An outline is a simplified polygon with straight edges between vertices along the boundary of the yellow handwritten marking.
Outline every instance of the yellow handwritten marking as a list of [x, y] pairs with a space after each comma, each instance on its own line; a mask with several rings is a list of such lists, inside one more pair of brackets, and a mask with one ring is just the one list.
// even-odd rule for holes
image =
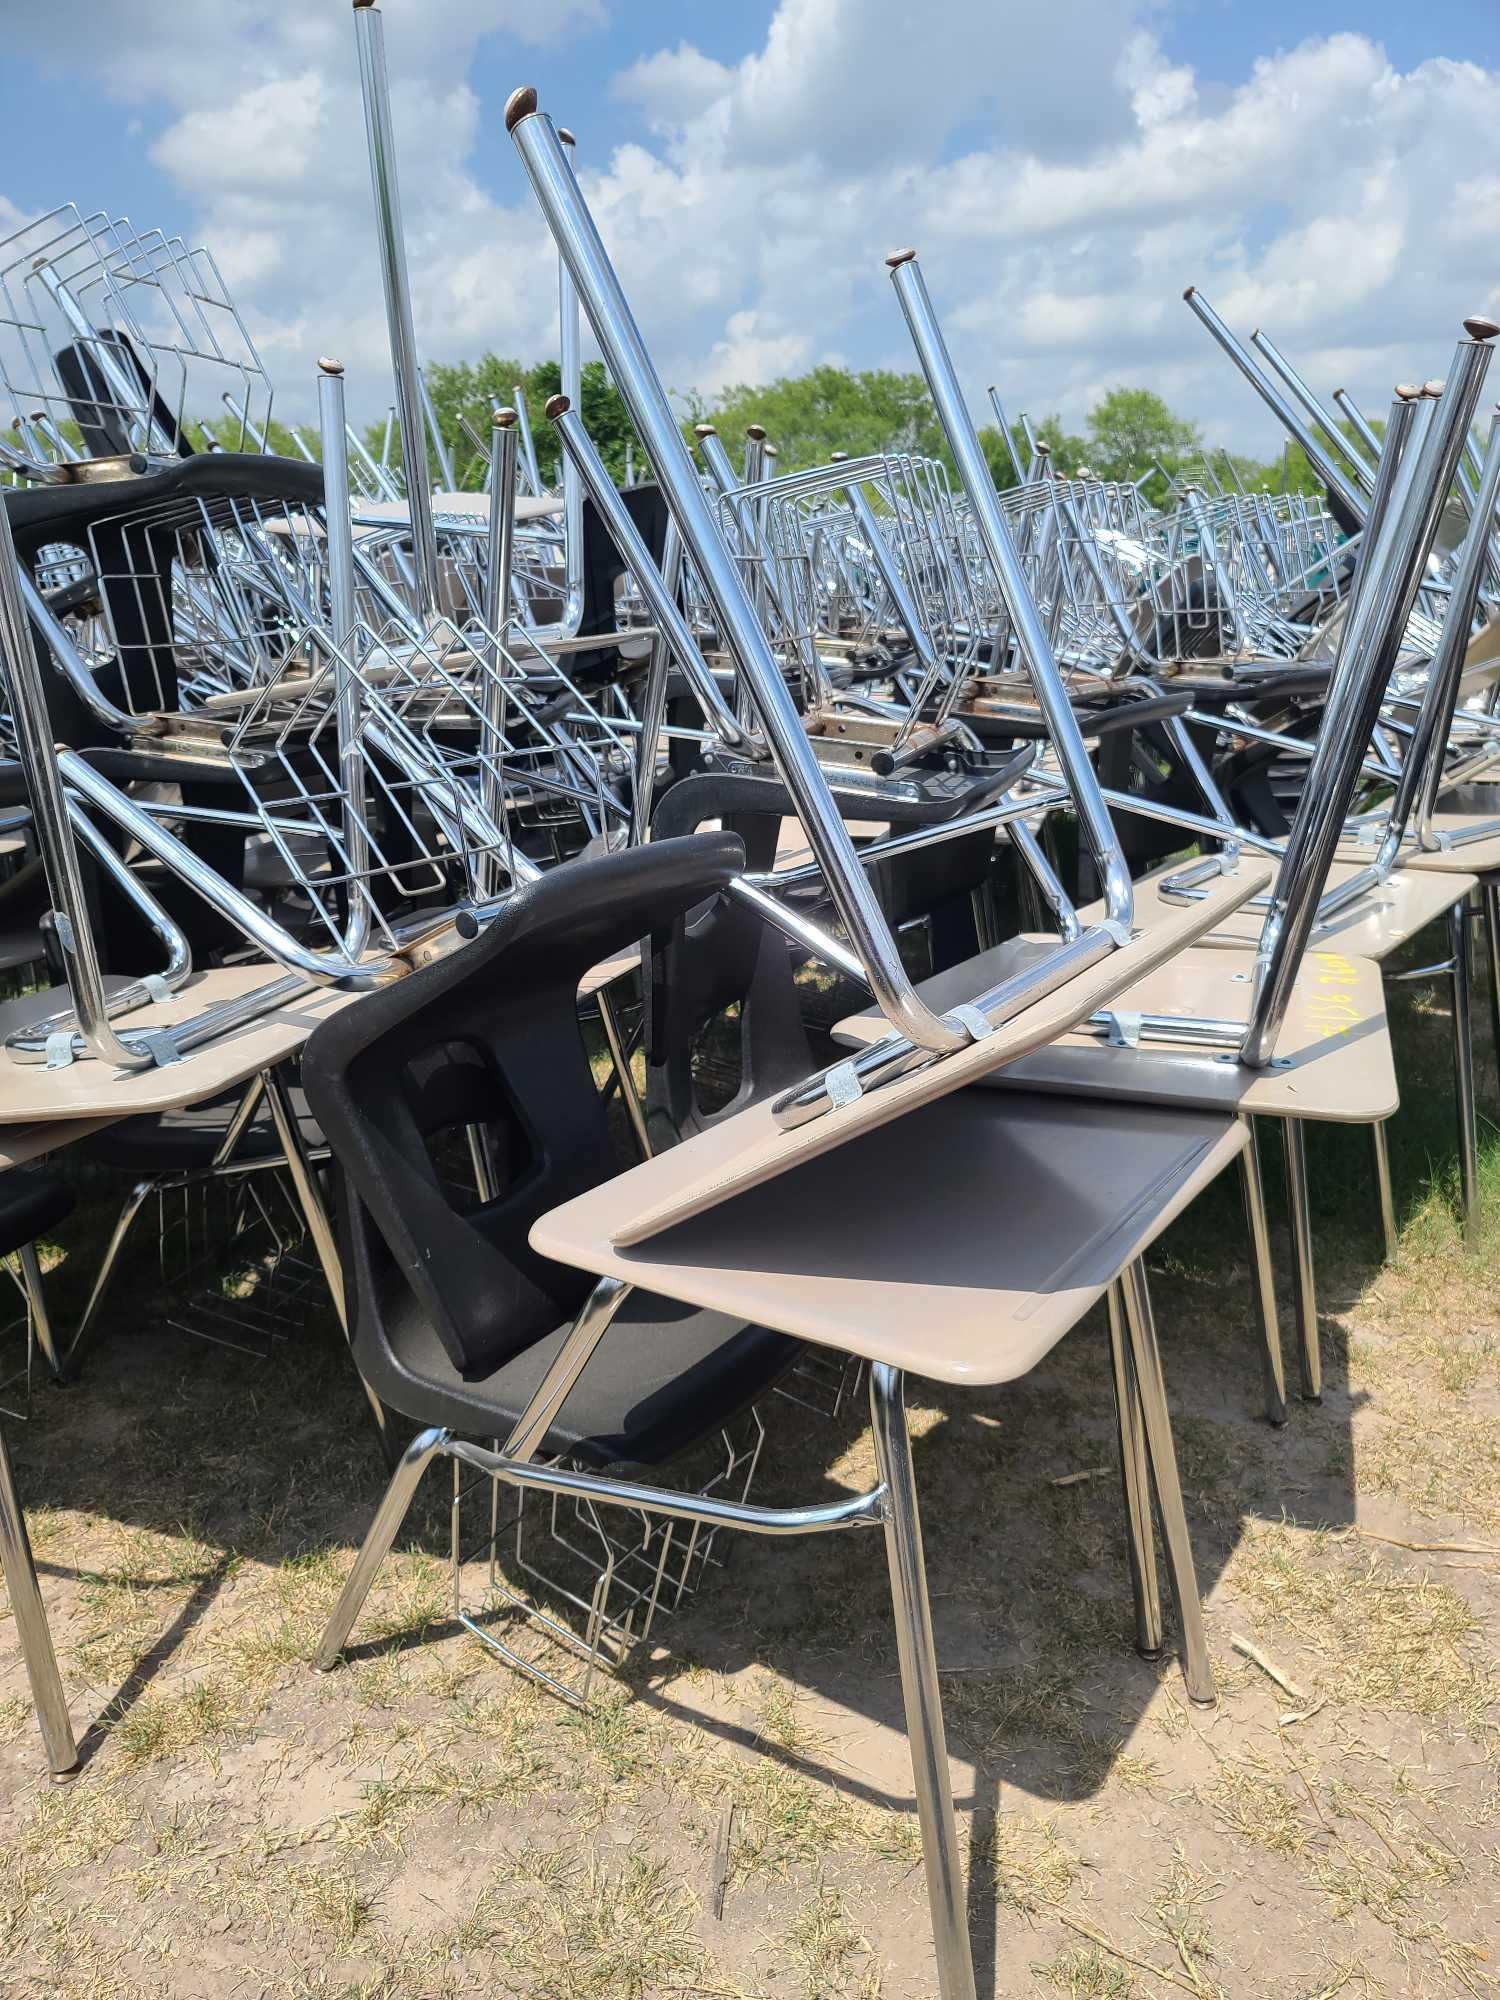
[[1314, 954], [1314, 961], [1319, 969], [1315, 974], [1315, 982], [1319, 985], [1353, 985], [1359, 983], [1356, 969], [1346, 957], [1332, 953]]
[[[1323, 1039], [1349, 1034], [1352, 1027], [1364, 1019], [1358, 1003], [1346, 992], [1322, 990], [1309, 994], [1308, 1011], [1311, 1024]], [[1359, 975], [1353, 963], [1342, 954], [1329, 952], [1311, 955], [1315, 964], [1314, 983], [1318, 988], [1345, 988], [1359, 984]]]

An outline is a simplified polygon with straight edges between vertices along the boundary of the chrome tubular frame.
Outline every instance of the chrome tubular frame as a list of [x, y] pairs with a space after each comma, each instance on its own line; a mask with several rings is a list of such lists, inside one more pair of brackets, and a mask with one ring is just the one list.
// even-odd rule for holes
[[[320, 1641], [314, 1663], [321, 1672], [334, 1668], [381, 1564], [401, 1527], [423, 1473], [434, 1457], [445, 1456], [522, 1490], [584, 1499], [596, 1505], [637, 1510], [669, 1520], [780, 1537], [880, 1526], [884, 1529], [898, 1656], [942, 2000], [974, 2000], [975, 1990], [967, 1922], [962, 1861], [953, 1802], [902, 1374], [885, 1363], [870, 1369], [870, 1395], [878, 1484], [865, 1493], [804, 1508], [770, 1508], [706, 1494], [682, 1494], [533, 1460], [568, 1393], [632, 1288], [616, 1279], [600, 1279], [502, 1449], [487, 1448], [435, 1427], [416, 1436], [400, 1461]], [[1150, 1396], [1160, 1378], [1152, 1378], [1147, 1358], [1140, 1402], [1142, 1419], [1156, 1444], [1161, 1434]], [[1152, 1457], [1166, 1521], [1176, 1478]], [[1169, 1544], [1175, 1557], [1180, 1545], [1169, 1525]]]
[[1365, 418], [1347, 391], [1341, 387], [1332, 392], [1334, 401], [1350, 423], [1360, 441], [1370, 454], [1371, 460], [1377, 464], [1383, 450], [1382, 441]]
[[298, 942], [251, 898], [215, 873], [157, 818], [138, 805], [76, 752], [65, 750], [57, 754], [56, 768], [72, 790], [130, 835], [192, 887], [267, 956], [317, 984], [336, 983], [354, 991], [371, 989], [400, 970], [389, 956], [356, 963], [341, 953], [320, 953]]
[[0, 505], [0, 657], [7, 681], [13, 725], [28, 787], [38, 851], [47, 881], [72, 1004], [86, 1046], [95, 1054], [125, 1070], [148, 1067], [153, 1058], [147, 1050], [121, 1040], [113, 1030], [92, 931], [59, 761], [54, 753], [43, 684], [23, 604], [21, 571], [7, 511]]
[[996, 418], [999, 432], [1018, 483], [1024, 483], [1024, 476], [1006, 415], [999, 399], [997, 388], [992, 384], [987, 391]]
[[[1424, 432], [1424, 413], [1429, 406], [1397, 396], [1391, 407], [1386, 434], [1387, 448], [1379, 460], [1364, 535], [1364, 548], [1373, 550], [1403, 458]], [[1282, 748], [1286, 755], [1315, 760], [1319, 746], [1281, 732], [1259, 728], [1240, 717], [1216, 716], [1190, 709], [1180, 722], [1197, 722], [1227, 735]], [[1356, 901], [1388, 874], [1390, 863], [1382, 857], [1335, 888], [1319, 895], [1316, 918], [1324, 920]], [[1219, 870], [1218, 861], [1188, 865], [1162, 885], [1166, 894], [1187, 897], [1201, 893], [1194, 886]], [[1367, 754], [1361, 761], [1360, 774], [1380, 782], [1401, 778], [1401, 772], [1372, 761]], [[1354, 578], [1353, 597], [1363, 588], [1371, 571], [1362, 559]], [[1285, 841], [1265, 843], [1261, 851], [1284, 853]], [[1251, 908], [1272, 907], [1272, 897], [1252, 899]], [[1173, 808], [1161, 816], [1177, 823], [1180, 809]], [[1247, 832], [1241, 835], [1252, 847], [1259, 837]]]
[[[1066, 694], [1046, 630], [1027, 582], [955, 374], [914, 252], [903, 251], [887, 259], [893, 284], [986, 553], [989, 560], [1093, 860], [1103, 882], [1109, 923], [1128, 935], [1134, 910], [1129, 872], [1085, 746], [1083, 735]], [[1102, 930], [1089, 941], [1092, 955], [1098, 957], [1114, 941]]]
[[[364, 872], [370, 859], [364, 760], [358, 749], [361, 697], [358, 680], [350, 668], [348, 650], [358, 644], [359, 623], [356, 596], [348, 465], [343, 443], [347, 432], [342, 365], [324, 357], [319, 364], [318, 396], [324, 471], [324, 517], [328, 562], [332, 647], [324, 650], [336, 680], [338, 776], [342, 793], [341, 831], [347, 866], [354, 875]], [[370, 929], [370, 908], [364, 897], [351, 897], [349, 919], [341, 947], [348, 960], [358, 960], [367, 946]]]
[[1416, 595], [1490, 358], [1488, 343], [1467, 339], [1459, 343], [1448, 379], [1424, 439], [1406, 449], [1361, 564], [1363, 573], [1343, 627], [1323, 724], [1257, 951], [1255, 994], [1241, 1059], [1254, 1068], [1271, 1062], [1298, 968], [1317, 917], [1318, 906]]
[[919, 1515], [904, 1398], [904, 1376], [888, 1364], [878, 1363], [870, 1369], [870, 1405], [877, 1470], [886, 1496], [883, 1511], [892, 1603], [941, 1999], [970, 2000], [975, 1992], [962, 1864], [954, 1812]]
[[[193, 962], [187, 938], [127, 863], [105, 839], [74, 800], [66, 800], [72, 833], [88, 847], [97, 864], [108, 874], [162, 943], [168, 958], [162, 971], [104, 995], [105, 1014], [112, 1019], [150, 1004], [181, 988], [193, 972]], [[81, 1032], [74, 1034], [65, 1052], [53, 1038], [75, 1028], [78, 1017], [71, 1008], [31, 1021], [5, 1037], [6, 1052], [16, 1062], [54, 1062], [95, 1052]]]
[[[1430, 824], [1442, 783], [1444, 755], [1452, 725], [1484, 567], [1488, 556], [1489, 529], [1500, 494], [1500, 416], [1492, 420], [1468, 531], [1454, 575], [1452, 594], [1439, 648], [1431, 664], [1428, 687], [1407, 754], [1402, 783], [1392, 808], [1392, 831], [1386, 843], [1398, 847], [1406, 832], [1414, 802], [1418, 808], [1418, 845], [1432, 852], [1439, 844]], [[1406, 771], [1415, 772], [1410, 785]]]
[[0, 1429], [0, 1572], [5, 1580], [50, 1771], [58, 1780], [72, 1775], [78, 1764], [78, 1752], [29, 1542], [25, 1518], [17, 1495], [4, 1434]]
[[[659, 745], [667, 717], [668, 679], [672, 650], [661, 628], [651, 645], [644, 691], [640, 703], [640, 733], [636, 748], [636, 762], [632, 805], [631, 840], [636, 845], [648, 840], [654, 799]], [[683, 545], [675, 520], [669, 519], [664, 540], [661, 577], [667, 599], [677, 607], [683, 570]]]
[[[878, 1483], [866, 1493], [807, 1507], [765, 1507], [703, 1493], [680, 1493], [534, 1459], [560, 1409], [633, 1287], [620, 1279], [599, 1278], [503, 1446], [483, 1446], [436, 1427], [421, 1432], [404, 1451], [313, 1656], [320, 1672], [335, 1667], [386, 1554], [395, 1541], [426, 1467], [442, 1456], [527, 1492], [577, 1498], [601, 1506], [779, 1538], [881, 1525], [884, 1530], [898, 1658], [941, 2000], [975, 2000], [962, 1865], [946, 1742], [902, 1371], [882, 1362], [870, 1366], [870, 1408]], [[1144, 1266], [1136, 1259], [1110, 1287], [1111, 1330], [1124, 1476], [1132, 1509], [1127, 1524], [1142, 1638], [1153, 1652], [1161, 1646], [1161, 1622], [1149, 1499], [1155, 1497], [1182, 1633], [1183, 1671], [1191, 1700], [1209, 1706], [1216, 1700]]]
[[500, 634], [511, 616], [511, 581], [519, 443], [516, 409], [504, 406], [493, 412], [487, 489], [490, 500], [484, 606], [484, 622], [489, 632]]
[[[560, 471], [564, 511], [564, 610], [552, 630], [562, 637], [576, 634], [582, 621], [584, 593], [583, 542], [583, 488], [576, 463], [565, 455]], [[581, 407], [581, 315], [579, 294], [565, 258], [559, 252], [558, 273], [559, 344], [561, 392], [575, 409]], [[557, 135], [567, 147], [570, 160], [577, 146], [572, 134], [564, 130]]]
[[381, 14], [371, 0], [355, 0], [354, 18], [380, 258], [403, 456], [405, 499], [408, 510], [421, 618], [432, 623], [440, 608], [440, 574], [430, 494], [423, 385], [418, 362], [400, 202]]
[[[503, 727], [503, 695], [499, 640], [511, 617], [511, 588], [519, 441], [516, 410], [507, 406], [493, 412], [488, 486], [490, 502], [483, 623], [496, 637], [492, 661], [493, 671], [485, 680], [485, 723], [498, 737]], [[492, 823], [501, 824], [504, 812], [503, 787], [498, 766], [486, 759], [480, 774], [480, 809]], [[486, 853], [480, 857], [478, 889], [483, 900], [499, 896], [503, 874], [498, 855]]]
[[1334, 490], [1361, 525], [1366, 521], [1366, 502], [1321, 444], [1292, 404], [1262, 369], [1194, 286], [1184, 290], [1183, 299], [1300, 446], [1323, 482]]
[[436, 461], [444, 492], [453, 492], [457, 486], [451, 456], [442, 434], [440, 422], [427, 384], [425, 370], [418, 365], [418, 383], [429, 447]]
[[[118, 360], [114, 340], [102, 335], [49, 261], [41, 261], [35, 267], [36, 278], [56, 304], [109, 391], [121, 416], [140, 405], [143, 385], [131, 379]], [[177, 442], [162, 429], [151, 410], [149, 400], [135, 442], [137, 449], [171, 458], [177, 456]]]
[[159, 719], [151, 714], [137, 715], [119, 708], [100, 692], [94, 676], [87, 669], [65, 627], [48, 605], [25, 566], [17, 566], [17, 582], [28, 620], [42, 633], [57, 668], [90, 713], [109, 730], [122, 736], [151, 735], [160, 731]]
[[1323, 431], [1330, 444], [1342, 454], [1362, 492], [1367, 496], [1373, 491], [1374, 467], [1344, 435], [1332, 414], [1319, 400], [1301, 375], [1283, 355], [1261, 328], [1252, 330], [1251, 343], [1269, 364], [1310, 417]]
[[399, 487], [384, 462], [375, 461], [358, 435], [351, 427], [346, 427], [346, 444], [354, 453], [371, 482], [376, 493], [387, 500], [399, 501], [402, 497]]
[[517, 415], [521, 441], [521, 452], [530, 489], [533, 495], [540, 495], [543, 491], [525, 394], [523, 385], [518, 384], [513, 387], [514, 405]]
[[523, 88], [506, 105], [506, 122], [549, 227], [554, 235], [695, 567], [704, 586], [840, 913], [888, 1021], [931, 1057], [968, 1045], [969, 1030], [934, 1015], [914, 991], [872, 888], [863, 874], [852, 840], [830, 801], [821, 770], [732, 557], [721, 537], [674, 417], [553, 124], [536, 109], [535, 92]]
[[561, 395], [548, 402], [547, 415], [558, 435], [565, 461], [573, 467], [631, 572], [671, 652], [690, 683], [708, 721], [726, 747], [752, 756], [758, 753], [725, 700], [681, 609], [668, 579], [656, 565], [584, 427], [579, 412]]

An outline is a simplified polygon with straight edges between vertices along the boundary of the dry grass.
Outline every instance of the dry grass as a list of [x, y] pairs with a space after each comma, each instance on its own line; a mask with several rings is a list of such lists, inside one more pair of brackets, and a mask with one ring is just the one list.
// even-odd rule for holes
[[[381, 1483], [358, 1395], [332, 1324], [312, 1324], [263, 1362], [202, 1348], [128, 1303], [150, 1291], [141, 1274], [77, 1388], [37, 1396], [35, 1422], [10, 1433], [75, 1718], [89, 1733], [90, 1764], [71, 1788], [46, 1786], [8, 1622], [0, 1615], [0, 1990], [29, 1999], [445, 2000], [494, 1993], [532, 2000], [923, 2000], [936, 1989], [879, 1536], [739, 1546], [732, 1562], [582, 1714], [513, 1676], [451, 1622], [445, 1558], [449, 1494], [435, 1479], [371, 1599], [346, 1666], [322, 1678], [307, 1663]], [[1327, 1394], [1274, 1435], [1260, 1422], [1235, 1189], [1214, 1190], [1152, 1253], [1153, 1282], [1221, 1704], [1208, 1716], [1185, 1703], [1174, 1660], [1149, 1667], [1134, 1657], [1101, 1326], [1095, 1315], [1029, 1379], [989, 1396], [913, 1388], [913, 1431], [981, 1992], [1081, 2000], [1319, 2000], [1495, 1994], [1500, 1832], [1500, 1307], [1500, 1148], [1486, 1148], [1484, 1234], [1470, 1253], [1454, 1228], [1442, 1017], [1405, 1001], [1397, 1032], [1407, 1103], [1392, 1135], [1403, 1235], [1395, 1267], [1377, 1265], [1362, 1134], [1311, 1134]], [[872, 1449], [858, 1406], [837, 1426], [781, 1403], [772, 1409], [762, 1489], [769, 1498], [818, 1499], [869, 1481]], [[85, 1203], [53, 1260], [59, 1321], [75, 1311], [104, 1211]], [[1294, 1700], [1230, 1646], [1243, 1632], [1302, 1692]]]

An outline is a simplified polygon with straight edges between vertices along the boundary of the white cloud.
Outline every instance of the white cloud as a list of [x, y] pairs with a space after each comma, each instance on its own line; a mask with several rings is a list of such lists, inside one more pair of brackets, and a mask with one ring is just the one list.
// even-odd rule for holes
[[[1490, 164], [1500, 117], [1500, 74], [1445, 59], [1397, 72], [1369, 36], [1338, 32], [1265, 57], [1235, 84], [1207, 83], [1160, 47], [1151, 0], [1074, 0], [1068, 8], [1016, 8], [973, 0], [779, 0], [758, 49], [728, 65], [687, 44], [645, 52], [609, 88], [641, 121], [637, 137], [605, 160], [588, 151], [589, 91], [544, 106], [581, 132], [580, 173], [667, 385], [702, 389], [799, 368], [835, 350], [855, 365], [914, 365], [880, 260], [897, 243], [915, 242], [977, 414], [992, 379], [1008, 405], [1081, 419], [1091, 398], [1114, 381], [1147, 382], [1228, 443], [1275, 448], [1274, 424], [1180, 303], [1194, 282], [1242, 333], [1261, 321], [1319, 387], [1338, 379], [1377, 409], [1397, 376], [1442, 374], [1463, 313], [1499, 305], [1500, 173]], [[287, 0], [215, 13], [215, 33], [203, 33], [201, 0], [15, 0], [6, 26], [13, 55], [87, 51], [99, 84], [146, 127], [139, 142], [185, 192], [277, 375], [281, 406], [305, 411], [317, 351], [343, 354], [357, 408], [382, 406], [387, 363], [352, 30], [346, 7]], [[480, 38], [501, 31], [525, 43], [577, 32], [602, 18], [602, 0], [406, 0], [386, 21], [419, 341], [430, 356], [549, 351], [555, 338], [555, 265], [530, 201], [504, 204], [476, 178], [475, 139], [498, 122], [500, 103], [479, 104], [470, 81]]]
[[661, 50], [638, 61], [613, 81], [611, 94], [620, 101], [638, 105], [655, 129], [683, 127], [721, 100], [733, 89], [734, 72], [684, 41], [674, 50]]
[[715, 343], [699, 386], [708, 394], [733, 385], [761, 383], [804, 370], [812, 361], [813, 341], [807, 332], [790, 328], [775, 316], [751, 308], [730, 314], [724, 338]]
[[206, 201], [241, 193], [250, 168], [259, 191], [272, 195], [304, 187], [314, 166], [319, 139], [328, 119], [327, 84], [315, 69], [250, 87], [226, 106], [190, 111], [173, 124], [151, 148], [151, 158]]
[[[1400, 73], [1364, 34], [1319, 36], [1259, 61], [1234, 88], [1202, 88], [1190, 66], [1170, 61], [1128, 6], [1058, 15], [1034, 9], [1018, 34], [1013, 11], [978, 0], [933, 13], [884, 0], [782, 0], [762, 48], [729, 71], [686, 46], [636, 64], [616, 85], [658, 129], [656, 151], [613, 166], [608, 241], [649, 298], [703, 245], [716, 278], [696, 343], [703, 382], [720, 372], [716, 322], [805, 330], [809, 348], [833, 338], [858, 361], [912, 366], [879, 264], [884, 249], [915, 242], [977, 412], [985, 383], [998, 380], [1009, 408], [1058, 409], [1072, 422], [1114, 381], [1150, 382], [1218, 437], [1244, 448], [1276, 448], [1276, 425], [1181, 304], [1183, 286], [1195, 282], [1243, 334], [1262, 321], [1325, 390], [1324, 359], [1370, 408], [1382, 409], [1396, 376], [1442, 374], [1463, 314], [1500, 301], [1492, 249], [1500, 206], [1500, 176], [1485, 165], [1500, 112], [1500, 75], [1440, 59]], [[994, 131], [991, 142], [953, 153], [949, 137], [961, 121]], [[662, 335], [686, 359], [695, 349], [681, 310]], [[1000, 102], [993, 118], [969, 118], [991, 89]], [[649, 182], [652, 221], [626, 192]]]
[[[63, 49], [70, 63], [88, 62], [96, 84], [131, 107], [142, 151], [178, 186], [193, 217], [191, 233], [211, 247], [277, 387], [277, 410], [304, 418], [312, 407], [315, 356], [334, 351], [346, 362], [353, 408], [371, 415], [387, 402], [389, 369], [353, 22], [349, 8], [323, 0], [262, 0], [256, 8], [215, 8], [210, 32], [198, 0], [20, 1], [7, 11], [8, 48], [45, 66]], [[419, 342], [426, 357], [456, 358], [492, 347], [529, 356], [555, 348], [555, 281], [541, 220], [531, 209], [507, 210], [479, 185], [469, 166], [482, 110], [467, 81], [481, 37], [499, 32], [532, 47], [603, 22], [602, 0], [552, 0], [544, 10], [518, 0], [408, 0], [383, 16]], [[110, 199], [108, 188], [63, 187], [88, 209]]]

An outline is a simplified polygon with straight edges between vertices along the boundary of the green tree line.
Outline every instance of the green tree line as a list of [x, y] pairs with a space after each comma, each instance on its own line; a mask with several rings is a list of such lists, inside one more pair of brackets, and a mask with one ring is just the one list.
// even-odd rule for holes
[[[826, 462], [835, 450], [857, 456], [895, 449], [951, 461], [923, 379], [916, 373], [821, 366], [764, 384], [738, 384], [708, 398], [693, 392], [679, 396], [686, 438], [698, 422], [715, 422], [737, 464], [747, 424], [762, 424], [777, 451], [777, 470], [785, 472]], [[1031, 420], [1033, 434], [1047, 444], [1054, 468], [1068, 476], [1086, 470], [1101, 478], [1140, 483], [1144, 497], [1159, 506], [1170, 500], [1170, 480], [1280, 490], [1319, 494], [1322, 484], [1297, 445], [1265, 463], [1213, 445], [1151, 389], [1120, 385], [1104, 393], [1089, 410], [1080, 431], [1069, 430], [1055, 412]], [[488, 442], [492, 410], [524, 398], [543, 482], [558, 478], [558, 441], [543, 412], [562, 384], [556, 360], [529, 365], [488, 352], [477, 361], [427, 364], [427, 388], [460, 485], [482, 484], [482, 457], [470, 432]], [[601, 361], [583, 366], [580, 397], [583, 420], [612, 478], [623, 484], [630, 447], [638, 479], [650, 473], [624, 404]], [[1012, 487], [1031, 454], [1019, 422], [1011, 424], [1010, 450], [996, 423], [980, 426], [980, 442], [997, 488]], [[399, 430], [381, 420], [366, 427], [363, 440], [374, 457], [401, 464]], [[272, 422], [271, 447], [295, 456], [295, 445], [281, 424]], [[315, 424], [301, 431], [311, 450], [318, 450]], [[227, 419], [213, 427], [226, 444], [233, 422]]]

